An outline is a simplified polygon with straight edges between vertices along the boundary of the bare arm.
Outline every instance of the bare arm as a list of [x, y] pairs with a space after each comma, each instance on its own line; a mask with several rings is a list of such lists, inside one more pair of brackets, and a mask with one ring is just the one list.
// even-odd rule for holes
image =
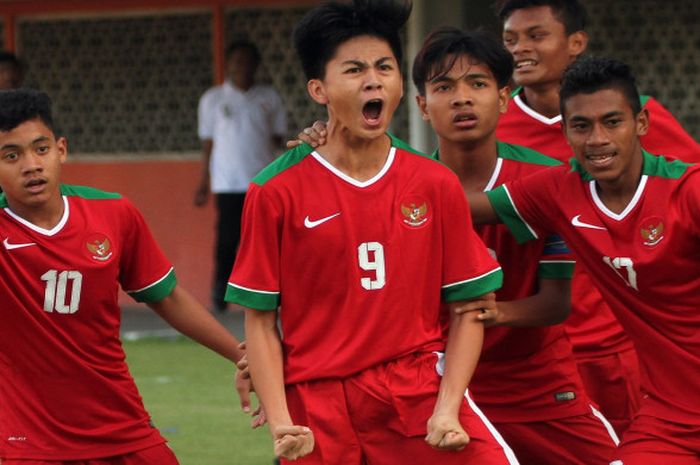
[[492, 206], [487, 196], [484, 192], [470, 192], [465, 191], [470, 207], [473, 225], [490, 224], [496, 224], [501, 222], [501, 221]]
[[[459, 306], [464, 306], [464, 302], [450, 303], [451, 321], [445, 357], [445, 368], [438, 395], [437, 401], [432, 415], [428, 422], [428, 433], [425, 440], [432, 446], [440, 449], [451, 450], [461, 450], [468, 444], [469, 438], [459, 421], [459, 411], [467, 388], [477, 364], [480, 354], [483, 341], [483, 324], [475, 318], [475, 312], [471, 312], [459, 314], [456, 310]], [[495, 303], [495, 299], [483, 299], [488, 305], [489, 310]]]
[[305, 456], [313, 450], [314, 440], [311, 430], [307, 427], [293, 424], [287, 405], [284, 387], [282, 346], [276, 322], [277, 316], [277, 311], [261, 311], [246, 309], [245, 330], [247, 337], [248, 358], [250, 374], [256, 386], [256, 390], [261, 403], [264, 407], [266, 418], [273, 438], [275, 454], [288, 460], [292, 460]]
[[210, 139], [202, 140], [201, 169], [201, 178], [200, 183], [195, 191], [194, 202], [196, 206], [201, 206], [206, 204], [208, 200], [210, 191], [210, 162], [213, 145], [213, 141]]
[[[158, 302], [153, 302], [148, 304], [156, 313], [178, 331], [233, 362], [236, 363], [242, 359], [245, 352], [239, 348], [239, 341], [223, 326], [194, 298], [182, 287], [176, 286], [171, 294]], [[250, 381], [244, 378], [243, 372], [239, 371], [236, 377], [236, 386], [243, 410], [249, 413], [250, 409]]]
[[315, 148], [320, 146], [325, 145], [327, 136], [326, 123], [319, 121], [315, 121], [311, 126], [304, 129], [297, 135], [297, 139], [286, 141], [286, 148], [293, 148], [305, 142]]
[[476, 315], [478, 319], [484, 322], [486, 326], [538, 327], [559, 324], [566, 320], [571, 312], [570, 285], [570, 279], [540, 279], [539, 284], [539, 291], [534, 295], [518, 300], [497, 302], [497, 308]]

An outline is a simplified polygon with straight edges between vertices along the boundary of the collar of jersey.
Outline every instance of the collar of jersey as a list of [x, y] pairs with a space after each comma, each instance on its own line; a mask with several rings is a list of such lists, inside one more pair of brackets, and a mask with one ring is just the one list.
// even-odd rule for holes
[[69, 204], [65, 195], [62, 197], [64, 204], [64, 212], [62, 217], [55, 227], [49, 230], [40, 227], [19, 216], [13, 212], [7, 207], [4, 208], [5, 212], [14, 219], [28, 228], [40, 234], [47, 236], [52, 236], [60, 232], [67, 222], [69, 215]]
[[335, 167], [316, 151], [313, 151], [311, 154], [318, 162], [334, 174], [346, 182], [358, 188], [365, 188], [370, 186], [379, 181], [386, 173], [392, 165], [395, 157], [396, 147], [392, 145], [390, 148], [388, 156], [382, 169], [374, 176], [370, 179], [365, 181], [359, 181], [351, 177], [339, 170]]

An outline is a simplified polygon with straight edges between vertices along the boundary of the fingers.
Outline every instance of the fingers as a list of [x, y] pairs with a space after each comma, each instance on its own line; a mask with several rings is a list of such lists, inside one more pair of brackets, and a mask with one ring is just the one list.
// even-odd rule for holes
[[314, 438], [310, 428], [303, 426], [292, 425], [290, 426], [281, 426], [276, 428], [273, 435], [274, 439], [274, 454], [288, 460], [295, 460], [309, 454], [313, 450], [314, 444]]
[[469, 442], [469, 436], [462, 430], [452, 430], [448, 431], [442, 430], [436, 430], [428, 433], [425, 440], [432, 447], [443, 450], [462, 450]]
[[236, 375], [235, 386], [238, 393], [242, 410], [246, 413], [250, 413], [251, 411], [250, 393], [251, 389], [251, 384], [249, 378], [244, 378], [242, 372], [238, 371]]
[[266, 424], [267, 420], [266, 419], [266, 415], [264, 409], [260, 406], [253, 412], [253, 418], [251, 422], [251, 428], [254, 429], [258, 428]]

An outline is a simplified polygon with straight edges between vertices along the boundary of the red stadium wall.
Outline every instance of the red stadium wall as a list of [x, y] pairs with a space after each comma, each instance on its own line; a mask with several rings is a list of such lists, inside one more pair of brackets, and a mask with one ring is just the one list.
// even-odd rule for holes
[[[68, 184], [87, 185], [109, 191], [118, 192], [130, 199], [141, 211], [150, 227], [153, 234], [167, 256], [174, 264], [179, 283], [191, 292], [205, 305], [209, 305], [209, 292], [213, 267], [213, 253], [215, 210], [211, 201], [204, 209], [193, 206], [193, 194], [199, 180], [200, 166], [198, 161], [159, 161], [94, 162], [78, 161], [65, 163], [63, 170], [63, 181]], [[123, 293], [119, 302], [124, 305], [134, 304], [133, 300]]]

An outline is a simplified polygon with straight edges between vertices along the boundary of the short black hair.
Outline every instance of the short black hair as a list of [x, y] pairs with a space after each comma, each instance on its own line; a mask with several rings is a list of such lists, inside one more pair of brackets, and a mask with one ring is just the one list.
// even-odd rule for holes
[[324, 79], [326, 65], [332, 59], [340, 45], [358, 36], [372, 36], [387, 41], [398, 63], [402, 62], [402, 47], [399, 30], [409, 17], [412, 5], [411, 0], [355, 0], [352, 4], [333, 2], [323, 4], [309, 11], [295, 27], [293, 33], [293, 41], [307, 79]]
[[456, 61], [462, 56], [466, 55], [475, 63], [481, 63], [488, 67], [496, 79], [499, 88], [503, 88], [509, 83], [513, 70], [513, 57], [502, 44], [481, 31], [468, 32], [452, 27], [442, 27], [428, 35], [414, 61], [412, 75], [413, 81], [420, 95], [425, 95], [425, 84], [435, 78], [443, 76], [448, 73]]
[[577, 0], [502, 0], [498, 8], [497, 14], [502, 22], [505, 22], [510, 15], [516, 10], [534, 7], [545, 6], [550, 7], [554, 16], [564, 25], [566, 33], [570, 35], [576, 32], [585, 30], [588, 18], [586, 10], [582, 3]]
[[51, 101], [48, 95], [44, 92], [28, 89], [16, 89], [0, 91], [0, 132], [8, 132], [25, 122], [36, 119], [40, 120], [53, 131], [53, 121], [51, 107]]
[[261, 60], [261, 55], [259, 50], [257, 46], [252, 42], [248, 40], [243, 39], [239, 39], [231, 42], [227, 47], [225, 51], [225, 57], [227, 61], [236, 50], [243, 49], [248, 50], [252, 57], [255, 65], [259, 64]]
[[598, 58], [588, 57], [579, 59], [567, 67], [563, 76], [560, 91], [560, 112], [565, 120], [565, 104], [568, 99], [579, 94], [590, 94], [602, 90], [613, 89], [621, 91], [636, 116], [641, 110], [641, 102], [634, 75], [631, 69], [627, 64], [611, 58]]

